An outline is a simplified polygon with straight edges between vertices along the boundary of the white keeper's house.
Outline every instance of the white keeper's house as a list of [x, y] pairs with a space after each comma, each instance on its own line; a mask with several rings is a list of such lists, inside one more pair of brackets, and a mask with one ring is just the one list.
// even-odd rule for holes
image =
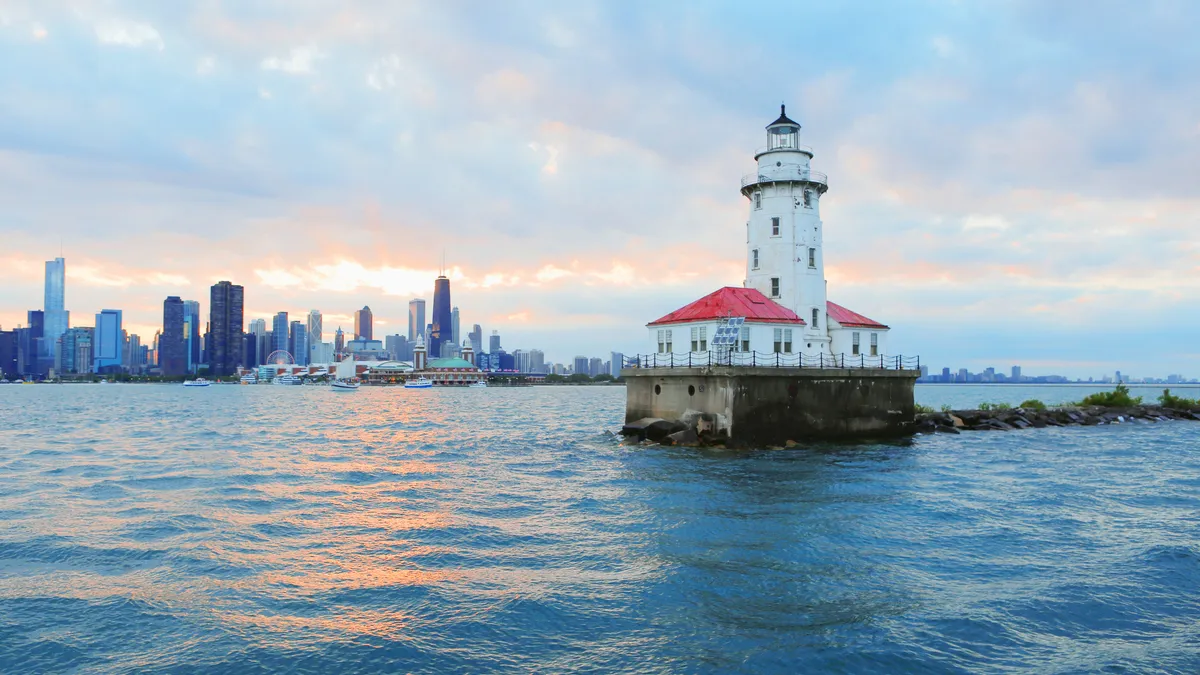
[[809, 357], [867, 357], [884, 355], [889, 327], [826, 299], [820, 202], [828, 188], [827, 175], [811, 170], [812, 150], [799, 144], [800, 125], [788, 118], [782, 105], [780, 117], [766, 127], [768, 146], [756, 152], [757, 171], [742, 178], [741, 191], [750, 204], [746, 230], [746, 277], [741, 288], [725, 286], [648, 324], [653, 353], [682, 355], [709, 351], [715, 330], [733, 316], [746, 319], [733, 349], [740, 353], [802, 355], [807, 364]]

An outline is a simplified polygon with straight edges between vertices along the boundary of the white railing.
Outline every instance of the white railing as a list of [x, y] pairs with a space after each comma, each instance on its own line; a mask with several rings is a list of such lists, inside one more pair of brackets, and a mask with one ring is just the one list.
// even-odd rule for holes
[[809, 170], [803, 170], [790, 174], [783, 172], [779, 172], [772, 175], [757, 173], [748, 174], [742, 177], [741, 186], [744, 188], [751, 185], [765, 183], [799, 181], [805, 181], [827, 186], [828, 180], [826, 173]]

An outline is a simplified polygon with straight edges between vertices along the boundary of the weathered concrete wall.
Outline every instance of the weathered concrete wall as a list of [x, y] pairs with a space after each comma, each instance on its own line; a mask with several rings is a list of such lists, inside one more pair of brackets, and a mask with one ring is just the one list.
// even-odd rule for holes
[[806, 369], [733, 367], [625, 369], [621, 372], [627, 383], [626, 423], [647, 417], [680, 419], [687, 410], [718, 414], [727, 419], [729, 436], [736, 441], [764, 445], [779, 445], [789, 440], [894, 436], [911, 433], [914, 417], [914, 385], [919, 373], [912, 371], [861, 369]]

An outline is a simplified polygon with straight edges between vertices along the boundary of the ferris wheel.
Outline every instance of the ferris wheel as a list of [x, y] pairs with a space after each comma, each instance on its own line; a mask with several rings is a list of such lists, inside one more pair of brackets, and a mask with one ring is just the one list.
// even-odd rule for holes
[[296, 363], [292, 354], [285, 350], [275, 350], [268, 355], [265, 362], [270, 365], [293, 365]]

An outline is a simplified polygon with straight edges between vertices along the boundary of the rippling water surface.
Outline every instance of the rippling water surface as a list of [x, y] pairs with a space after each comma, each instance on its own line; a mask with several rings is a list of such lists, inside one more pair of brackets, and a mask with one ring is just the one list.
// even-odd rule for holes
[[610, 672], [1198, 672], [1200, 656], [1200, 424], [1178, 423], [918, 437], [910, 444], [837, 446], [740, 453], [624, 446], [605, 433], [619, 426], [625, 399], [621, 387], [448, 390], [365, 389], [344, 395], [317, 387], [109, 385], [0, 387], [0, 672], [548, 672], [578, 670]]

